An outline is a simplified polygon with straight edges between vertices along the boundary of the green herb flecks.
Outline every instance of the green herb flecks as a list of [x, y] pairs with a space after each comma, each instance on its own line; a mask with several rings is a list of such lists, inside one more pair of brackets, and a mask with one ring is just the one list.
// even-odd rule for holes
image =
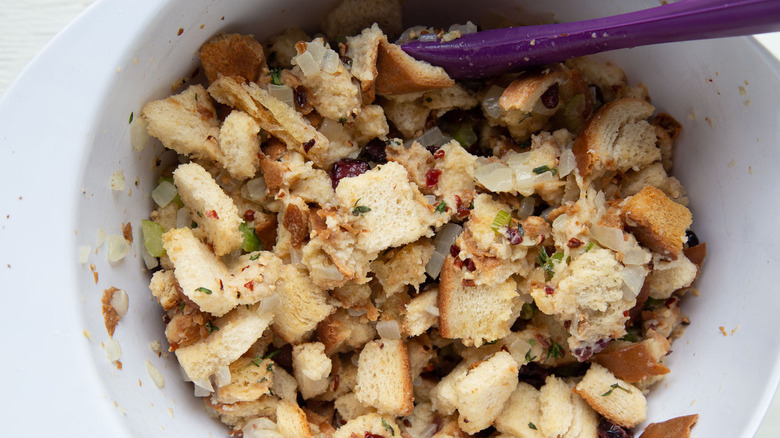
[[526, 363], [531, 362], [537, 358], [536, 356], [531, 356], [531, 352], [536, 342], [534, 339], [530, 339], [528, 342], [530, 346], [529, 350], [526, 352], [525, 357]]
[[389, 431], [393, 437], [395, 435], [394, 428], [388, 424], [386, 420], [383, 417], [381, 420], [384, 430]]
[[361, 198], [357, 199], [353, 205], [352, 211], [352, 215], [355, 216], [361, 216], [366, 213], [372, 211], [370, 210], [372, 209], [367, 206], [363, 205], [357, 205]]
[[342, 126], [347, 122], [347, 118], [345, 117], [341, 117], [338, 119], [338, 123], [342, 125]]
[[547, 350], [547, 358], [559, 359], [563, 357], [565, 353], [565, 351], [562, 345], [556, 342], [551, 340], [550, 345]]
[[619, 338], [620, 340], [634, 343], [638, 342], [642, 339], [641, 334], [641, 329], [638, 327], [631, 327], [627, 329], [627, 333], [623, 337]]
[[551, 168], [547, 165], [542, 165], [544, 166], [540, 166], [533, 169], [533, 172], [538, 175], [549, 171], [550, 172], [554, 175], [558, 174], [557, 173], [557, 168]]
[[630, 393], [631, 392], [629, 389], [621, 387], [618, 383], [613, 383], [615, 384], [610, 385], [610, 389], [601, 395], [603, 397], [611, 395], [612, 393], [615, 389], [619, 389], [625, 391], [626, 393]]
[[530, 303], [524, 303], [521, 309], [520, 316], [521, 319], [525, 320], [529, 320], [532, 318], [536, 311], [536, 305], [532, 302]]
[[243, 251], [248, 253], [260, 250], [262, 250], [262, 243], [256, 234], [255, 230], [248, 223], [243, 223], [239, 225], [239, 229], [243, 237], [241, 248]]
[[643, 307], [643, 311], [644, 310], [652, 311], [657, 309], [663, 305], [667, 301], [664, 299], [655, 299], [651, 297], [648, 297]]
[[196, 291], [204, 293], [209, 295], [213, 293], [212, 292], [210, 289], [203, 287], [197, 287], [199, 288], [195, 289]]
[[[271, 359], [280, 353], [280, 350], [275, 350], [263, 356], [261, 355], [256, 356], [249, 364], [245, 366], [254, 365], [260, 367], [262, 362], [268, 359]], [[266, 369], [269, 371], [272, 371], [272, 364], [269, 363], [269, 365]]]
[[134, 114], [132, 111], [130, 114], [128, 123], [131, 124], [133, 122], [134, 118]]
[[272, 84], [277, 85], [282, 85], [281, 79], [280, 78], [281, 72], [281, 68], [273, 68], [270, 70], [271, 82]]
[[441, 202], [437, 204], [435, 208], [435, 212], [439, 213], [443, 213], [446, 211], [447, 207], [447, 206], [446, 202], [442, 201]]
[[592, 241], [590, 242], [589, 242], [585, 249], [585, 251], [586, 253], [595, 247], [597, 247], [597, 245]]
[[550, 281], [553, 277], [555, 273], [555, 262], [560, 263], [563, 259], [564, 254], [562, 252], [558, 252], [552, 255], [551, 256], [547, 254], [546, 250], [543, 246], [539, 251], [537, 257], [537, 263], [544, 269], [546, 276], [546, 281]]
[[207, 321], [205, 325], [206, 328], [209, 334], [213, 333], [214, 331], [218, 331], [219, 329], [219, 327], [215, 325], [210, 321]]
[[529, 428], [533, 430], [538, 430], [534, 423], [533, 422], [529, 422], [528, 425]]
[[[256, 260], [260, 257], [260, 253], [255, 253], [257, 254], [253, 254], [250, 258], [251, 261], [255, 261]], [[261, 246], [262, 248], [262, 245]]]

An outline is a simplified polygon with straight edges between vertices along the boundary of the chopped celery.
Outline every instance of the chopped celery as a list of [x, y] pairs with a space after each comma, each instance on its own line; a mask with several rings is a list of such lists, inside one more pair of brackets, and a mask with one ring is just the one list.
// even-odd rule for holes
[[468, 148], [478, 141], [477, 135], [475, 132], [473, 123], [461, 123], [452, 133], [452, 137], [459, 142], [462, 147]]
[[240, 232], [241, 232], [243, 237], [243, 241], [241, 247], [242, 250], [247, 253], [255, 251], [262, 250], [262, 243], [256, 234], [255, 230], [250, 226], [246, 223], [242, 223], [239, 228]]
[[499, 210], [494, 219], [492, 223], [491, 227], [494, 231], [498, 233], [501, 228], [508, 226], [511, 222], [511, 217], [509, 213], [503, 210]]
[[142, 220], [142, 228], [144, 243], [144, 245], [149, 254], [155, 257], [160, 257], [166, 254], [162, 241], [162, 235], [164, 232], [164, 228], [158, 223], [148, 220]]

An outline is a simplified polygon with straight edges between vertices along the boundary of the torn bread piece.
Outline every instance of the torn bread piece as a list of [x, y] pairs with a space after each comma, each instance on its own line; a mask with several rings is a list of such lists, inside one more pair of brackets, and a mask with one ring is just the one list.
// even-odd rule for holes
[[391, 95], [426, 91], [434, 89], [452, 87], [456, 83], [451, 79], [444, 69], [415, 59], [403, 51], [400, 46], [391, 43], [385, 38], [380, 42], [377, 63], [376, 91], [380, 94]]
[[539, 395], [539, 403], [541, 414], [537, 425], [545, 436], [564, 436], [570, 428], [574, 420], [574, 409], [572, 401], [571, 385], [562, 379], [551, 375], [545, 379], [545, 384], [540, 388]]
[[435, 325], [437, 325], [439, 320], [439, 310], [437, 306], [438, 288], [431, 288], [421, 293], [412, 299], [405, 307], [405, 313], [402, 325], [402, 329], [404, 334], [411, 337], [418, 336], [422, 334]]
[[180, 164], [173, 174], [173, 179], [183, 202], [190, 211], [190, 215], [198, 226], [197, 231], [213, 247], [214, 253], [218, 256], [222, 256], [242, 247], [243, 237], [238, 227], [244, 222], [238, 214], [238, 209], [233, 201], [222, 189], [205, 169], [197, 163]]
[[517, 377], [518, 369], [517, 363], [510, 354], [504, 351], [500, 351], [487, 359], [473, 364], [465, 375], [458, 379], [455, 387], [457, 395], [458, 424], [463, 431], [472, 434], [476, 433], [490, 426], [503, 409], [506, 402], [515, 390], [518, 383]]
[[409, 358], [406, 345], [403, 340], [396, 340], [385, 339], [368, 342], [360, 353], [358, 364], [357, 384], [355, 388], [355, 393], [359, 401], [375, 408], [378, 412], [398, 416], [410, 415], [413, 409], [413, 397]]
[[331, 359], [324, 352], [326, 347], [320, 342], [314, 342], [297, 345], [293, 347], [292, 356], [293, 371], [299, 387], [301, 395], [304, 399], [309, 399], [327, 391], [330, 382], [328, 378], [331, 372], [332, 366]]
[[234, 76], [242, 78], [249, 82], [257, 82], [266, 64], [262, 45], [251, 36], [233, 33], [216, 36], [201, 47], [199, 55], [204, 72], [209, 82], [213, 82], [222, 76]]
[[241, 401], [249, 401], [256, 400], [267, 394], [271, 394], [271, 388], [273, 384], [273, 363], [270, 359], [266, 359], [261, 362], [262, 358], [254, 358], [243, 356], [230, 364], [229, 368], [231, 379], [229, 384], [219, 387], [217, 391], [217, 399], [222, 403], [233, 403]]
[[254, 177], [259, 167], [260, 138], [257, 136], [260, 132], [260, 127], [256, 120], [242, 111], [233, 110], [225, 119], [220, 129], [219, 140], [221, 150], [224, 156], [222, 163], [230, 175], [237, 180], [242, 181]]
[[351, 420], [337, 429], [332, 438], [354, 438], [355, 436], [362, 437], [368, 436], [372, 438], [392, 438], [400, 436], [400, 429], [391, 416], [385, 416], [375, 413], [370, 413]]
[[653, 251], [670, 258], [675, 261], [681, 253], [683, 244], [687, 240], [686, 233], [692, 222], [692, 214], [688, 208], [675, 202], [660, 190], [654, 187], [648, 186], [635, 195], [625, 200], [621, 205], [622, 214], [625, 218], [627, 228], [637, 239], [641, 243]]
[[416, 290], [426, 280], [425, 267], [434, 252], [434, 245], [430, 239], [424, 238], [397, 249], [392, 249], [370, 264], [371, 269], [382, 286], [386, 296], [390, 296], [411, 286]]
[[539, 399], [539, 391], [529, 384], [521, 381], [517, 386], [506, 403], [500, 414], [496, 417], [494, 425], [496, 429], [503, 434], [519, 438], [544, 438], [545, 436], [540, 429], [541, 421], [541, 411]]
[[276, 414], [276, 419], [277, 429], [284, 438], [311, 438], [313, 435], [305, 412], [298, 406], [296, 402], [287, 400], [281, 400], [277, 407]]
[[150, 102], [145, 105], [142, 110], [142, 115], [147, 124], [147, 130], [150, 135], [160, 140], [166, 148], [171, 149], [180, 154], [195, 158], [219, 161], [222, 155], [218, 142], [219, 132], [219, 120], [209, 95], [201, 85], [193, 85], [180, 93], [167, 98]]
[[658, 423], [650, 423], [640, 437], [641, 438], [667, 438], [671, 437], [678, 438], [690, 438], [691, 430], [698, 420], [698, 414], [693, 414], [674, 418]]
[[375, 337], [376, 331], [372, 325], [363, 322], [357, 317], [350, 316], [346, 309], [339, 309], [318, 325], [317, 330], [317, 337], [326, 347], [326, 354], [331, 355], [335, 353], [341, 353], [356, 350], [361, 348]]
[[639, 389], [629, 383], [615, 377], [610, 371], [598, 364], [593, 363], [582, 380], [575, 386], [574, 391], [582, 397], [589, 405], [603, 416], [621, 426], [631, 428], [645, 420], [647, 412], [647, 405], [645, 397]]
[[346, 43], [347, 47], [345, 55], [352, 60], [350, 71], [354, 77], [360, 81], [363, 104], [369, 104], [373, 102], [375, 97], [375, 82], [378, 74], [377, 67], [378, 48], [381, 41], [385, 37], [378, 25], [375, 22], [371, 27], [363, 29], [361, 33], [352, 37], [347, 37]]
[[319, 323], [332, 313], [333, 308], [328, 302], [328, 294], [323, 290], [317, 287], [305, 273], [292, 265], [284, 265], [280, 274], [280, 283], [276, 290], [281, 300], [273, 325], [274, 332], [287, 342], [296, 345], [308, 339]]

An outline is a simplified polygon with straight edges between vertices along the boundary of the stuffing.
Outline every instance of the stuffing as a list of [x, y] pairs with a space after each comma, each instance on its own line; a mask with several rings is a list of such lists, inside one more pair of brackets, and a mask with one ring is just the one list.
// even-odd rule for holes
[[325, 349], [325, 345], [319, 342], [307, 343], [293, 346], [292, 359], [294, 374], [297, 381], [301, 396], [305, 399], [311, 398], [321, 394], [327, 390], [330, 383], [328, 378], [330, 374], [332, 365], [330, 358], [324, 353]]
[[411, 285], [416, 291], [425, 280], [425, 267], [433, 253], [434, 247], [430, 239], [424, 238], [395, 250], [390, 250], [373, 262], [370, 267], [376, 278], [382, 286], [386, 295], [391, 296]]
[[409, 358], [405, 343], [401, 340], [395, 340], [384, 339], [367, 343], [360, 354], [358, 362], [357, 384], [355, 388], [356, 399], [369, 406], [376, 408], [378, 412], [398, 416], [409, 415], [413, 409], [412, 385]]
[[645, 420], [647, 411], [646, 399], [640, 390], [629, 383], [615, 377], [605, 368], [597, 364], [592, 364], [582, 380], [574, 387], [574, 392], [578, 394], [595, 410], [600, 414], [617, 424], [626, 427], [633, 427]]

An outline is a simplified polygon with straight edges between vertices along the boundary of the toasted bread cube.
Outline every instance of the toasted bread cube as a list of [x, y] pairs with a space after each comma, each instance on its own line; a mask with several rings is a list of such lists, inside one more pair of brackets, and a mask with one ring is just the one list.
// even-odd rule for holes
[[350, 71], [354, 77], [360, 80], [363, 104], [367, 104], [373, 102], [375, 95], [375, 82], [377, 75], [377, 67], [378, 47], [384, 35], [378, 25], [375, 22], [371, 27], [363, 29], [361, 33], [353, 37], [347, 37], [347, 47], [346, 56], [352, 60]]
[[698, 420], [698, 414], [692, 414], [694, 415], [683, 416], [670, 419], [660, 423], [650, 423], [642, 434], [640, 438], [665, 438], [669, 437], [682, 438], [689, 438], [690, 436], [691, 430]]
[[588, 405], [581, 397], [574, 393], [571, 393], [571, 399], [574, 410], [572, 424], [565, 436], [572, 438], [592, 438], [598, 436], [598, 427], [600, 420], [599, 414]]
[[415, 59], [403, 51], [400, 46], [390, 43], [386, 38], [380, 41], [377, 62], [376, 90], [379, 94], [392, 95], [419, 92], [449, 87], [456, 85], [443, 68]]
[[408, 284], [416, 289], [426, 280], [425, 267], [434, 252], [434, 246], [430, 239], [420, 239], [399, 249], [389, 251], [371, 264], [371, 269], [382, 286], [386, 296], [390, 296], [405, 289]]
[[582, 380], [574, 389], [588, 404], [600, 414], [620, 426], [631, 428], [645, 420], [647, 412], [646, 399], [640, 390], [629, 383], [617, 378], [608, 370], [600, 365], [593, 363]]
[[335, 409], [339, 412], [340, 417], [345, 421], [349, 421], [364, 415], [376, 412], [376, 409], [360, 402], [354, 392], [349, 392], [336, 398], [334, 402]]
[[277, 429], [284, 438], [308, 438], [312, 437], [312, 432], [306, 415], [302, 409], [298, 406], [296, 402], [287, 400], [283, 400], [277, 405], [276, 416]]
[[504, 434], [518, 438], [544, 438], [545, 436], [540, 429], [541, 421], [541, 412], [539, 400], [539, 391], [529, 384], [524, 382], [519, 382], [515, 390], [511, 395], [504, 408], [495, 420], [495, 426], [498, 431]]
[[292, 354], [293, 360], [293, 368], [294, 374], [299, 386], [301, 394], [305, 400], [324, 393], [328, 389], [329, 383], [328, 377], [331, 371], [332, 365], [330, 358], [324, 354], [325, 346], [320, 342], [307, 343], [294, 346]]
[[343, 37], [354, 35], [376, 23], [385, 33], [394, 37], [400, 34], [403, 30], [401, 4], [400, 0], [343, 0], [328, 13], [321, 24], [322, 31], [332, 40], [339, 36]]
[[249, 35], [233, 34], [219, 35], [202, 46], [199, 54], [202, 66], [210, 84], [222, 76], [238, 76], [249, 82], [256, 82], [266, 64], [262, 45]]
[[683, 244], [686, 240], [686, 231], [692, 223], [692, 215], [688, 208], [675, 202], [657, 188], [648, 186], [635, 195], [625, 200], [621, 205], [621, 209], [626, 221], [627, 228], [637, 239], [641, 243], [653, 251], [670, 258], [676, 260], [681, 253]]
[[170, 270], [162, 270], [154, 273], [150, 282], [150, 289], [153, 295], [157, 300], [161, 307], [166, 311], [173, 309], [180, 304], [181, 300], [177, 287], [174, 271]]
[[570, 428], [573, 422], [574, 408], [571, 395], [571, 386], [564, 380], [551, 375], [546, 378], [545, 383], [541, 388], [539, 392], [539, 403], [541, 414], [537, 427], [547, 436], [563, 436]]
[[247, 308], [243, 306], [237, 307], [226, 315], [214, 321], [213, 325], [219, 329], [214, 331], [206, 338], [192, 345], [176, 349], [176, 355], [180, 364], [189, 378], [196, 382], [204, 382], [221, 367], [231, 364], [244, 354], [262, 335], [269, 325], [274, 315], [268, 310], [254, 305]]
[[225, 255], [242, 246], [243, 238], [238, 226], [243, 222], [233, 201], [221, 188], [206, 170], [196, 163], [186, 163], [178, 166], [173, 175], [174, 182], [185, 205], [190, 211], [191, 218], [198, 224], [198, 229], [205, 233], [205, 239], [212, 245], [217, 256]]
[[297, 380], [290, 374], [281, 367], [277, 366], [273, 366], [273, 383], [271, 388], [274, 394], [275, 394], [283, 400], [296, 401], [297, 397], [298, 385]]
[[376, 334], [374, 327], [370, 324], [362, 323], [358, 318], [350, 316], [346, 309], [339, 309], [320, 323], [317, 328], [317, 337], [326, 347], [326, 354], [330, 355], [359, 349], [365, 344], [373, 339]]
[[405, 307], [406, 311], [402, 325], [403, 333], [408, 336], [412, 337], [420, 335], [438, 323], [438, 309], [437, 305], [438, 299], [438, 289], [431, 289], [421, 293], [412, 299]]
[[458, 422], [461, 429], [466, 432], [473, 434], [490, 426], [503, 409], [506, 402], [510, 397], [518, 384], [517, 376], [518, 370], [517, 363], [510, 354], [504, 351], [500, 351], [486, 360], [473, 364], [466, 374], [460, 378], [455, 386], [458, 398], [457, 407], [459, 414]]
[[655, 261], [653, 270], [647, 276], [646, 282], [650, 290], [649, 296], [655, 299], [667, 299], [676, 291], [690, 286], [696, 278], [698, 271], [698, 267], [683, 254], [681, 253], [676, 260], [669, 261], [661, 260]]
[[219, 136], [220, 146], [224, 156], [222, 164], [232, 177], [238, 180], [245, 180], [251, 178], [256, 174], [259, 164], [260, 140], [258, 136], [261, 128], [254, 118], [243, 112], [234, 109], [225, 119], [221, 127]]
[[381, 413], [397, 415], [409, 415], [413, 409], [413, 398], [410, 366], [407, 348], [403, 340], [393, 340], [386, 339], [368, 342], [360, 353], [358, 364], [357, 384], [355, 388], [355, 393], [359, 401], [375, 408]]
[[200, 84], [189, 87], [181, 93], [164, 99], [150, 102], [143, 107], [142, 115], [147, 123], [147, 130], [150, 135], [161, 140], [164, 146], [181, 154], [218, 162], [222, 155], [217, 140], [219, 133], [219, 122], [216, 111], [206, 90]]
[[229, 365], [231, 380], [229, 384], [219, 387], [217, 392], [219, 401], [223, 403], [234, 403], [240, 401], [247, 401], [256, 400], [266, 394], [270, 394], [270, 389], [273, 384], [273, 363], [270, 359], [266, 359], [261, 362], [255, 358], [243, 356]]
[[279, 402], [279, 398], [268, 395], [257, 400], [232, 403], [233, 404], [216, 403], [212, 402], [210, 398], [205, 398], [206, 407], [212, 409], [222, 422], [240, 430], [248, 423], [261, 417], [268, 420], [272, 425], [271, 418], [274, 418]]
[[332, 438], [353, 438], [356, 436], [363, 437], [368, 435], [373, 437], [392, 438], [400, 436], [400, 429], [392, 417], [388, 417], [375, 413], [370, 413], [349, 421], [344, 425], [337, 429]]
[[318, 323], [326, 318], [332, 312], [333, 308], [328, 302], [328, 296], [327, 292], [317, 287], [306, 274], [291, 265], [284, 265], [281, 274], [281, 282], [278, 287], [277, 292], [281, 300], [273, 325], [274, 331], [287, 342], [297, 344], [307, 339], [317, 327]]

